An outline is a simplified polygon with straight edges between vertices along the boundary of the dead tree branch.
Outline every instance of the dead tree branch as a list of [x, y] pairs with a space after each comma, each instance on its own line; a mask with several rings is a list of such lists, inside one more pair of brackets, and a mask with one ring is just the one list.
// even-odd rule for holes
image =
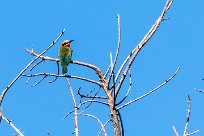
[[175, 126], [172, 126], [172, 128], [175, 134], [175, 136], [179, 136], [178, 132], [177, 131]]
[[82, 105], [89, 103], [97, 103], [105, 105], [109, 106], [108, 105], [108, 103], [97, 100], [88, 100], [81, 102], [78, 106], [79, 109]]
[[191, 106], [190, 108], [191, 103], [191, 100], [189, 94], [188, 96], [188, 102], [187, 100], [188, 105], [187, 116], [186, 125], [185, 126], [183, 135], [186, 136], [187, 134], [187, 129], [189, 124], [190, 118]]
[[191, 133], [188, 133], [187, 130], [189, 125], [191, 110], [191, 100], [190, 95], [188, 95], [188, 99], [187, 104], [188, 102], [187, 116], [186, 124], [184, 130], [183, 136], [191, 136], [191, 135], [196, 133], [200, 130], [195, 131]]
[[193, 89], [201, 93], [204, 93], [204, 91], [196, 88]]
[[98, 122], [101, 127], [102, 131], [104, 132], [104, 136], [107, 136], [107, 134], [105, 130], [104, 126], [101, 122], [96, 116], [89, 114], [80, 113], [79, 115], [81, 115], [93, 118], [94, 119]]
[[111, 65], [111, 70], [110, 75], [108, 81], [108, 85], [112, 76], [111, 74], [115, 71], [114, 70], [118, 57], [120, 49], [121, 37], [121, 33], [120, 20], [120, 16], [118, 13], [117, 17], [118, 27], [118, 46], [116, 52], [115, 58], [113, 62], [112, 64], [111, 62], [112, 67]]
[[33, 85], [30, 87], [35, 87], [36, 86], [44, 80], [44, 79], [48, 76], [46, 75], [44, 76], [37, 82]]
[[[82, 106], [85, 104], [90, 103], [97, 103], [102, 104], [108, 106], [108, 103], [96, 100], [87, 100], [82, 102], [75, 108], [80, 109], [81, 107]], [[66, 119], [70, 114], [74, 112], [75, 109], [71, 111], [66, 114], [63, 119]]]
[[191, 136], [196, 133], [200, 131], [199, 130], [195, 130], [197, 131], [192, 132], [185, 136]]
[[6, 121], [6, 123], [7, 123], [17, 132], [19, 136], [24, 136], [24, 134], [19, 130], [21, 129], [19, 129], [14, 125], [12, 121], [3, 116], [2, 115], [2, 119]]
[[[103, 74], [101, 70], [96, 66], [88, 63], [77, 61], [71, 61], [70, 63], [79, 65], [87, 67], [93, 69], [97, 74], [101, 80], [105, 81], [104, 75]], [[40, 55], [40, 58], [44, 59], [42, 60], [47, 60], [52, 61], [59, 62], [59, 59], [57, 58], [53, 58], [46, 56], [44, 56]], [[39, 56], [39, 54], [38, 54], [33, 51], [31, 51], [27, 49], [25, 49], [27, 52], [34, 56]]]
[[78, 136], [79, 136], [78, 120], [78, 110], [76, 101], [72, 87], [67, 77], [66, 79], [67, 83], [69, 87], [69, 88], [72, 98], [74, 106], [74, 112], [75, 118], [74, 116], [75, 124], [75, 135]]
[[[40, 73], [36, 74], [22, 74], [22, 76], [28, 77], [43, 76], [47, 76], [45, 77], [52, 76], [57, 77], [72, 78], [83, 80], [88, 82], [93, 83], [97, 85], [101, 86], [103, 85], [99, 82], [89, 79], [77, 76], [66, 75], [62, 75], [47, 73]], [[43, 79], [45, 79], [44, 77]]]
[[98, 136], [100, 136], [101, 132], [102, 132], [102, 128], [105, 128], [105, 126], [112, 120], [111, 119], [107, 120], [104, 124], [103, 127], [101, 127], [101, 129], [98, 134]]
[[133, 100], [132, 100], [129, 102], [123, 105], [116, 109], [119, 110], [131, 104], [132, 103], [133, 103], [149, 95], [157, 90], [166, 84], [170, 81], [176, 76], [180, 69], [179, 67], [178, 67], [174, 74], [169, 78], [166, 80], [161, 84], [152, 90], [145, 94]]
[[126, 101], [124, 100], [128, 97], [131, 90], [132, 84], [132, 77], [130, 71], [129, 72], [130, 82], [128, 90], [126, 94], [121, 101], [116, 104], [116, 106], [119, 105], [124, 101]]
[[116, 89], [116, 96], [117, 96], [125, 78], [128, 72], [136, 57], [141, 50], [146, 44], [154, 34], [159, 27], [161, 23], [164, 19], [164, 16], [166, 12], [167, 12], [171, 5], [173, 1], [174, 0], [167, 0], [166, 4], [160, 16], [159, 17], [148, 32], [144, 37], [141, 42], [137, 45], [127, 57], [123, 63], [118, 71], [118, 73], [117, 73], [115, 78], [115, 82], [117, 82], [118, 79], [120, 74], [122, 73], [122, 70], [127, 62], [129, 61], [129, 62], [124, 71], [122, 76]]
[[25, 68], [17, 75], [9, 85], [5, 88], [1, 94], [0, 99], [0, 107], [1, 105], [3, 100], [5, 95], [6, 95], [7, 92], [10, 88], [19, 78], [28, 68], [29, 66], [30, 68], [30, 64], [31, 65], [39, 58], [44, 54], [54, 45], [55, 45], [55, 44], [61, 37], [64, 33], [65, 31], [65, 29], [63, 29], [59, 36], [47, 47], [44, 51], [37, 56], [30, 62], [29, 62]]
[[[107, 101], [107, 98], [102, 96], [97, 96], [98, 93], [101, 88], [100, 86], [99, 89], [97, 91], [94, 96], [89, 96], [84, 98], [92, 98], [88, 100], [101, 99], [101, 100], [106, 99]], [[91, 105], [93, 102], [89, 102], [89, 104], [80, 112], [83, 113], [84, 113], [86, 109], [88, 109]], [[81, 103], [83, 103], [82, 101]], [[92, 92], [92, 91], [91, 90], [91, 92]]]
[[[59, 76], [59, 63], [57, 61], [57, 69], [58, 67], [57, 73]], [[56, 81], [58, 77], [55, 77], [54, 80], [49, 81], [49, 83], [52, 83]]]
[[[97, 92], [96, 92], [94, 96], [90, 96], [90, 94], [94, 91], [92, 90], [87, 94], [82, 94], [80, 91], [80, 89], [78, 89], [78, 95], [82, 98], [88, 98], [101, 99], [107, 99], [107, 97], [105, 96], [97, 96], [98, 93], [101, 87], [100, 86]], [[95, 88], [94, 89], [95, 91]]]
[[[187, 113], [187, 117], [184, 129], [183, 136], [190, 136], [198, 132], [199, 132], [199, 130], [193, 131], [195, 132], [188, 133], [187, 130], [189, 125], [191, 110], [191, 99], [189, 94], [188, 96], [188, 101], [187, 99], [188, 106]], [[177, 133], [176, 128], [177, 127], [173, 126], [173, 130], [176, 136], [179, 136], [178, 131]]]
[[30, 71], [31, 71], [37, 66], [44, 61], [42, 58], [41, 60], [31, 67]]

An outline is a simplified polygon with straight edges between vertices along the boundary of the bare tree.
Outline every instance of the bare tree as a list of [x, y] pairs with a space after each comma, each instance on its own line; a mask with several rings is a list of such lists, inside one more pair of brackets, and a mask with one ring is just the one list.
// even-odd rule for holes
[[[10, 88], [18, 79], [18, 78], [22, 76], [30, 78], [33, 78], [37, 76], [43, 77], [32, 86], [35, 86], [42, 82], [46, 77], [54, 77], [54, 81], [48, 81], [51, 83], [57, 80], [57, 78], [65, 78], [67, 82], [73, 101], [74, 109], [69, 112], [64, 118], [73, 113], [75, 116], [74, 121], [75, 119], [75, 129], [74, 134], [77, 136], [79, 135], [78, 122], [78, 116], [84, 116], [92, 118], [98, 122], [101, 127], [98, 136], [103, 132], [105, 136], [107, 135], [105, 128], [108, 123], [112, 122], [113, 127], [115, 136], [124, 136], [124, 131], [122, 119], [120, 112], [120, 110], [144, 98], [154, 92], [160, 88], [165, 85], [175, 77], [178, 72], [179, 72], [180, 68], [177, 68], [175, 72], [168, 78], [159, 85], [153, 89], [144, 94], [139, 97], [135, 98], [130, 101], [126, 103], [125, 102], [130, 93], [132, 84], [132, 79], [130, 71], [131, 67], [137, 56], [142, 49], [150, 39], [155, 33], [159, 27], [162, 21], [169, 19], [164, 17], [166, 13], [169, 9], [173, 1], [174, 0], [167, 0], [165, 5], [161, 14], [144, 37], [127, 56], [123, 63], [118, 65], [120, 69], [116, 70], [116, 66], [118, 61], [118, 58], [120, 53], [121, 39], [120, 18], [119, 14], [117, 17], [118, 27], [118, 42], [117, 49], [113, 60], [112, 53], [110, 53], [110, 64], [105, 73], [98, 67], [94, 65], [89, 63], [72, 60], [71, 63], [75, 65], [79, 65], [93, 70], [96, 74], [99, 79], [98, 81], [84, 77], [77, 76], [71, 75], [61, 75], [59, 72], [59, 58], [54, 58], [47, 56], [43, 56], [59, 39], [63, 34], [65, 30], [63, 30], [61, 34], [57, 37], [57, 39], [52, 42], [50, 46], [49, 46], [41, 53], [37, 53], [33, 50], [24, 49], [29, 53], [35, 57], [14, 79], [5, 89], [2, 93], [0, 99], [0, 106], [6, 93]], [[94, 84], [99, 87], [97, 91], [91, 91], [87, 94], [82, 94], [79, 87], [77, 92], [81, 99], [80, 103], [78, 105], [69, 79], [69, 78], [73, 78]], [[110, 118], [103, 124], [100, 119], [93, 115], [85, 113], [86, 109], [92, 106], [92, 103], [98, 103], [108, 107], [110, 112]], [[31, 67], [30, 72], [35, 68], [40, 65], [44, 61], [52, 61], [57, 63], [58, 70], [56, 74], [52, 73], [40, 73], [30, 74], [24, 73]], [[124, 84], [125, 79], [129, 74], [129, 86], [126, 93], [121, 88]], [[98, 95], [99, 90], [104, 90], [105, 96]], [[119, 93], [123, 93], [123, 98], [121, 99], [118, 97]], [[84, 104], [88, 105], [84, 108], [82, 108], [82, 105], [86, 105]], [[40, 59], [36, 64], [33, 63]], [[19, 135], [21, 133], [17, 132]], [[85, 100], [82, 98], [86, 98]]]

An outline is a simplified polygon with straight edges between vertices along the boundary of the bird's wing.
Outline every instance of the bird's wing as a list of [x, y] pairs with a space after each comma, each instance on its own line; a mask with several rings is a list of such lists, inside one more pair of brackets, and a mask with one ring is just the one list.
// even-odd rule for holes
[[72, 49], [70, 48], [65, 47], [67, 48], [61, 48], [60, 52], [58, 53], [58, 57], [61, 63], [61, 65], [68, 65], [70, 63], [72, 55]]
[[68, 51], [66, 53], [66, 64], [68, 65], [70, 63], [72, 55], [72, 49], [70, 48], [68, 48]]

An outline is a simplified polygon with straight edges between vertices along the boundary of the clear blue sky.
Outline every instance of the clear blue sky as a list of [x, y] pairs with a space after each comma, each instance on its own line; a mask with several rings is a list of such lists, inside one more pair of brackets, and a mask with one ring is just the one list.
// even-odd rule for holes
[[[56, 38], [63, 28], [67, 29], [64, 35], [59, 42], [45, 55], [56, 58], [59, 50], [59, 43], [65, 39], [73, 39], [76, 41], [72, 44], [73, 54], [73, 60], [83, 61], [96, 65], [105, 71], [110, 62], [109, 57], [110, 51], [115, 52], [117, 45], [117, 22], [116, 15], [119, 13], [121, 17], [121, 50], [117, 70], [121, 63], [128, 54], [139, 42], [161, 13], [166, 0], [159, 0], [155, 1], [147, 0], [112, 0], [96, 1], [92, 0], [80, 1], [74, 1], [66, 0], [56, 1], [52, 0], [48, 1], [39, 0], [31, 1], [22, 0], [18, 1], [11, 1], [1, 0], [0, 5], [0, 41], [1, 45], [0, 56], [1, 61], [0, 74], [0, 89], [3, 90], [12, 80], [27, 64], [33, 57], [25, 52], [24, 48], [32, 49], [32, 46], [37, 53], [41, 52]], [[204, 36], [204, 4], [203, 0], [185, 1], [175, 0], [171, 8], [166, 16], [172, 19], [163, 22], [157, 32], [140, 53], [135, 62], [131, 70], [133, 79], [133, 85], [131, 94], [127, 101], [135, 98], [147, 92], [155, 87], [171, 76], [178, 66], [182, 68], [179, 74], [170, 82], [155, 93], [121, 111], [124, 123], [125, 131], [125, 136], [135, 135], [146, 136], [150, 135], [163, 136], [173, 136], [172, 125], [176, 126], [181, 136], [182, 135], [186, 119], [187, 99], [187, 95], [190, 94], [192, 101], [192, 108], [189, 128], [189, 132], [199, 129], [201, 131], [196, 135], [204, 135], [204, 129], [203, 125], [204, 119], [204, 110], [202, 106], [204, 102], [204, 95], [192, 90], [195, 88], [204, 89], [204, 81], [200, 80], [204, 77], [204, 64], [203, 60], [204, 50], [203, 42]], [[50, 79], [49, 77], [36, 87], [32, 88], [31, 85], [38, 81], [40, 78], [34, 78], [30, 80], [29, 84], [25, 84], [27, 78], [20, 78], [9, 91], [4, 100], [2, 107], [3, 112], [6, 117], [13, 120], [16, 126], [22, 130], [27, 135], [31, 135], [46, 136], [46, 130], [50, 131], [52, 136], [70, 136], [74, 129], [72, 115], [65, 120], [62, 120], [63, 116], [73, 108], [73, 104], [71, 98], [65, 79], [59, 79], [52, 84], [47, 83]], [[95, 120], [84, 117], [80, 117], [79, 124], [80, 136], [95, 136], [100, 128]], [[70, 65], [69, 70], [69, 74], [97, 79], [93, 72], [85, 68], [74, 65]], [[104, 124], [109, 109], [94, 104], [86, 113], [96, 113]], [[56, 73], [56, 64], [52, 62], [43, 62], [33, 73], [46, 72]], [[71, 78], [71, 82], [75, 91], [82, 85], [82, 92], [87, 92], [94, 87], [91, 85]], [[0, 136], [10, 136], [15, 133], [5, 121], [0, 122]], [[107, 131], [112, 135], [112, 124], [108, 124]], [[129, 82], [122, 88], [124, 94]]]

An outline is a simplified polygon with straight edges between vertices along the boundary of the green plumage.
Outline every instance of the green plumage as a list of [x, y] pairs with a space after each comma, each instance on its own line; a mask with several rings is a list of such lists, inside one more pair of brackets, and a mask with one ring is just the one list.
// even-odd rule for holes
[[60, 50], [58, 54], [58, 57], [61, 63], [62, 69], [62, 73], [65, 74], [66, 74], [68, 70], [67, 71], [67, 66], [68, 66], [71, 60], [72, 54], [72, 49], [70, 47], [66, 46], [60, 46]]

